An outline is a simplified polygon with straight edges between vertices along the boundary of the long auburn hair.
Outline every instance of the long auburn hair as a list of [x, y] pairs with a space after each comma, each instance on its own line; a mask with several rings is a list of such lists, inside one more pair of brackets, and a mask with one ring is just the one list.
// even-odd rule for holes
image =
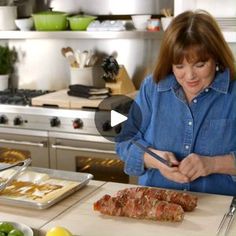
[[223, 72], [225, 68], [229, 68], [230, 72], [230, 78], [234, 80], [235, 74], [234, 57], [231, 50], [224, 37], [215, 19], [207, 12], [203, 10], [197, 10], [195, 11], [187, 11], [180, 14], [174, 18], [164, 34], [156, 64], [153, 75], [155, 81], [157, 82], [165, 78], [167, 75], [172, 73], [172, 64], [181, 64], [185, 57], [188, 61], [206, 61], [210, 58], [212, 58]]

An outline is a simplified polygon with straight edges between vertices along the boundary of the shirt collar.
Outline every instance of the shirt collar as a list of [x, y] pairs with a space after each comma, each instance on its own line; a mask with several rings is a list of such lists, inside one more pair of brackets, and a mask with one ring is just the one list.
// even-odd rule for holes
[[169, 74], [166, 78], [160, 81], [159, 82], [157, 86], [158, 86], [158, 91], [160, 91], [161, 92], [170, 90], [172, 88], [176, 87], [178, 84], [177, 80], [176, 80], [174, 75], [173, 74]]
[[[212, 83], [209, 87], [218, 92], [226, 94], [228, 92], [230, 81], [230, 74], [229, 69], [226, 69], [222, 72], [217, 72], [216, 76]], [[167, 91], [173, 88], [174, 89], [175, 89], [180, 86], [179, 85], [173, 74], [169, 74], [165, 79], [160, 81], [157, 86], [158, 86], [158, 91], [160, 92]]]
[[229, 88], [230, 82], [230, 73], [229, 69], [226, 69], [222, 72], [217, 72], [216, 77], [215, 79], [209, 87], [216, 91], [220, 92], [221, 93], [227, 94]]

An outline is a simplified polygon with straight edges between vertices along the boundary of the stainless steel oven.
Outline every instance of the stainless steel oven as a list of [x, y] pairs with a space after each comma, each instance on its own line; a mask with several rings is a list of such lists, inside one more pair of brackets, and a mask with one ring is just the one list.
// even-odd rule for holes
[[21, 106], [0, 105], [0, 148], [5, 149], [19, 150], [32, 157], [32, 166], [46, 167], [73, 171], [88, 172], [94, 175], [94, 179], [98, 180], [113, 181], [127, 183], [135, 183], [136, 179], [131, 178], [124, 173], [123, 168], [123, 164], [116, 154], [114, 142], [110, 139], [104, 137], [114, 137], [114, 128], [107, 128], [107, 112], [99, 111], [99, 127], [103, 130], [102, 134], [98, 132], [98, 127], [95, 123], [95, 116], [96, 112], [93, 110], [79, 110]]
[[48, 139], [48, 133], [44, 131], [21, 130], [17, 129], [7, 128], [0, 128], [0, 156], [2, 160], [7, 162], [21, 160], [25, 158], [31, 157], [33, 166], [49, 168], [49, 162]]
[[114, 142], [109, 141], [101, 136], [89, 135], [67, 134], [63, 133], [50, 132], [49, 135], [50, 149], [51, 167], [57, 169], [82, 172], [86, 172], [90, 173], [94, 175], [94, 179], [107, 181], [111, 181], [125, 183], [129, 183], [134, 182], [134, 179], [129, 178], [129, 176], [124, 173], [124, 168], [123, 163], [118, 157], [115, 152]]

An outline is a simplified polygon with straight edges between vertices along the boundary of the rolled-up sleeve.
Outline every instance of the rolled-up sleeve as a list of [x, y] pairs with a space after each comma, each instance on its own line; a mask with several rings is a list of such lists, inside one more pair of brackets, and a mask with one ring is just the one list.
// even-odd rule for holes
[[[150, 95], [153, 89], [153, 80], [151, 76], [150, 76], [145, 79], [135, 100], [135, 105], [133, 104], [130, 109], [127, 120], [124, 124], [121, 132], [116, 139], [116, 151], [121, 160], [125, 162], [124, 166], [125, 166], [124, 170], [126, 174], [130, 175], [139, 176], [145, 174], [144, 161], [143, 157], [145, 152], [141, 150], [132, 143], [132, 140], [136, 140], [138, 142], [142, 144], [146, 147], [151, 146], [145, 141], [144, 134], [150, 121], [151, 111], [151, 106]], [[135, 109], [140, 109], [141, 113], [141, 117], [137, 118], [138, 111]]]
[[[233, 154], [234, 162], [234, 166], [236, 170], [236, 151], [231, 152], [232, 156]], [[232, 175], [233, 182], [234, 180], [236, 183], [236, 175]]]

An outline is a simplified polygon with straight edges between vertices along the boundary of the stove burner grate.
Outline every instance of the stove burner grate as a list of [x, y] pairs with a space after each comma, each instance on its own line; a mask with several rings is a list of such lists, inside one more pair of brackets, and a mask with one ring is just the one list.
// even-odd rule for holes
[[31, 105], [31, 99], [35, 97], [43, 95], [54, 91], [46, 90], [39, 90], [21, 89], [5, 89], [7, 90], [0, 91], [0, 104], [20, 105]]

